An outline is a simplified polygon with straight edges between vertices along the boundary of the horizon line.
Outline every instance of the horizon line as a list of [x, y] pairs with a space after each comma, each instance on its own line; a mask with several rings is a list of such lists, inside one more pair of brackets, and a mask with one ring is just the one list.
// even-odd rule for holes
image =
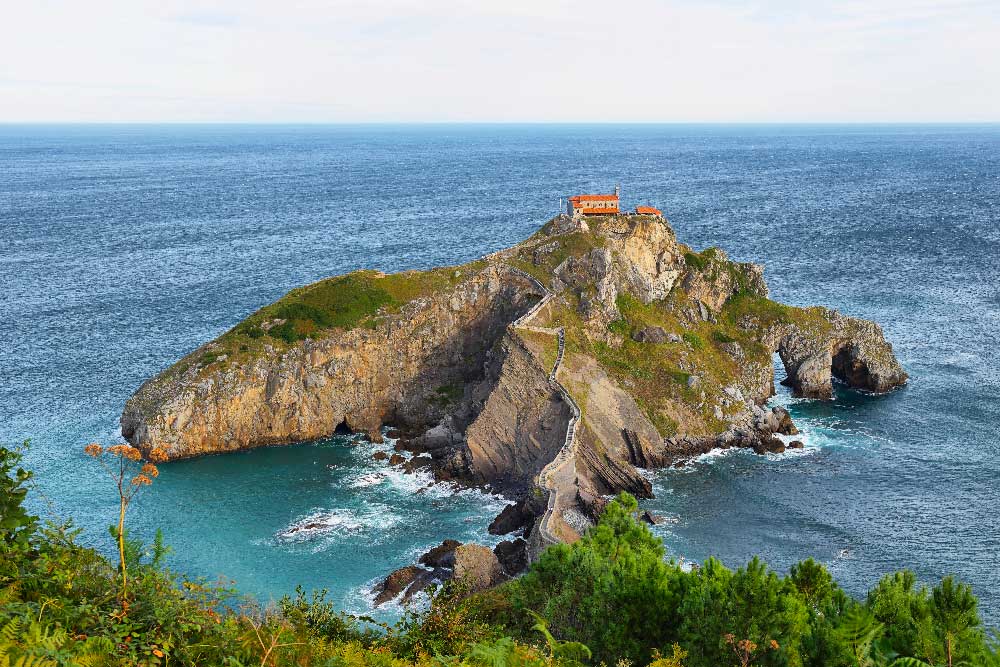
[[920, 126], [947, 125], [1000, 125], [1000, 119], [994, 120], [931, 120], [923, 121], [901, 120], [831, 120], [809, 121], [800, 120], [786, 121], [619, 121], [596, 121], [576, 120], [554, 121], [498, 121], [494, 120], [428, 121], [419, 120], [399, 121], [287, 121], [276, 120], [264, 121], [238, 120], [149, 120], [133, 121], [103, 120], [99, 121], [63, 120], [42, 121], [0, 120], [0, 126], [141, 126], [164, 125], [190, 126], [199, 125], [294, 126], [472, 126], [481, 125], [504, 126], [590, 126], [597, 125], [620, 126], [680, 126], [684, 125], [717, 126]]

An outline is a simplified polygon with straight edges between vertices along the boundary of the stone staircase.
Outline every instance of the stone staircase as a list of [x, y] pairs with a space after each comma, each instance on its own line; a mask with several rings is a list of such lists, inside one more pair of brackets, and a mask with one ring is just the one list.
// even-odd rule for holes
[[543, 547], [562, 542], [552, 529], [552, 517], [560, 511], [560, 489], [567, 485], [571, 487], [575, 480], [575, 433], [581, 414], [579, 407], [562, 384], [558, 381], [557, 376], [565, 355], [565, 331], [563, 327], [555, 328], [535, 327], [528, 324], [554, 296], [542, 283], [529, 274], [515, 267], [509, 267], [512, 272], [532, 282], [545, 296], [526, 313], [512, 323], [512, 327], [556, 335], [558, 343], [557, 357], [548, 377], [549, 382], [570, 409], [571, 413], [563, 445], [553, 460], [544, 466], [538, 476], [538, 485], [548, 491], [547, 507], [539, 521], [539, 536]]

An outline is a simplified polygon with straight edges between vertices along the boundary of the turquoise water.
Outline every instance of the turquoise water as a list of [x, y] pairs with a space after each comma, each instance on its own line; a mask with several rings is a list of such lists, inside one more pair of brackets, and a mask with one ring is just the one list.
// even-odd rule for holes
[[[374, 451], [393, 453], [391, 439], [377, 446], [358, 436], [337, 436], [331, 439], [294, 447], [274, 447], [254, 451], [166, 464], [157, 483], [160, 490], [169, 489], [170, 498], [184, 498], [184, 507], [161, 513], [159, 523], [174, 543], [199, 545], [182, 559], [186, 570], [222, 575], [238, 583], [266, 582], [266, 586], [252, 591], [265, 598], [293, 590], [297, 584], [329, 588], [345, 608], [356, 613], [371, 613], [371, 588], [377, 577], [414, 560], [446, 536], [493, 545], [500, 539], [487, 535], [484, 527], [504, 508], [505, 500], [477, 489], [464, 489], [436, 483], [428, 472], [407, 473], [371, 458]], [[151, 504], [159, 501], [155, 493], [145, 499], [144, 516], [149, 516]]]
[[[664, 209], [682, 240], [699, 248], [718, 244], [737, 259], [763, 262], [774, 297], [793, 304], [820, 303], [881, 322], [912, 379], [908, 388], [880, 398], [844, 392], [832, 403], [798, 402], [779, 394], [805, 432], [805, 452], [761, 458], [741, 451], [703, 458], [683, 470], [651, 472], [658, 497], [648, 505], [675, 521], [659, 528], [673, 553], [696, 560], [715, 553], [734, 566], [759, 553], [781, 570], [809, 555], [828, 563], [849, 591], [860, 595], [884, 571], [909, 566], [927, 581], [952, 572], [973, 583], [988, 618], [1000, 623], [1000, 512], [1000, 179], [1000, 129], [996, 126], [493, 126], [347, 127], [239, 126], [0, 126], [0, 440], [32, 438], [42, 514], [75, 518], [87, 543], [110, 550], [106, 529], [115, 514], [112, 490], [80, 450], [88, 441], [113, 441], [123, 403], [142, 381], [294, 286], [360, 267], [394, 270], [463, 262], [519, 241], [556, 212], [559, 196], [622, 185], [625, 205], [652, 204]], [[486, 525], [503, 501], [480, 492], [427, 486], [428, 479], [402, 476], [371, 460], [372, 446], [338, 436], [326, 442], [172, 463], [133, 509], [133, 527], [148, 539], [159, 526], [175, 549], [170, 564], [190, 574], [231, 579], [246, 591], [271, 600], [302, 585], [326, 588], [347, 609], [366, 610], [368, 583], [446, 537], [484, 540]], [[286, 532], [312, 522], [317, 530]]]

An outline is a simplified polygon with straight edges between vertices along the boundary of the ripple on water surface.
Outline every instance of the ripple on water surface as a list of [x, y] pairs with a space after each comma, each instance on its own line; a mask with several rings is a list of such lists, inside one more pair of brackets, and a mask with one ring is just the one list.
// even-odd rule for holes
[[[487, 534], [486, 527], [509, 501], [485, 491], [435, 482], [430, 472], [418, 470], [411, 474], [372, 457], [377, 452], [393, 452], [394, 439], [376, 445], [359, 436], [339, 436], [305, 445], [267, 448], [164, 465], [158, 484], [140, 503], [138, 519], [151, 522], [156, 506], [166, 502], [188, 504], [180, 522], [162, 514], [161, 526], [172, 540], [202, 542], [209, 548], [178, 553], [172, 565], [188, 571], [215, 573], [235, 580], [242, 590], [268, 598], [276, 590], [293, 590], [298, 583], [308, 588], [328, 588], [344, 608], [370, 613], [370, 586], [391, 570], [413, 562], [418, 555], [445, 537], [494, 545], [499, 539]], [[383, 613], [390, 616], [400, 611], [390, 606]]]
[[[88, 543], [110, 550], [106, 529], [116, 502], [104, 478], [79, 452], [87, 441], [114, 439], [123, 402], [144, 380], [294, 287], [361, 267], [390, 271], [466, 262], [534, 234], [568, 192], [604, 191], [621, 181], [626, 206], [652, 203], [666, 212], [680, 239], [697, 249], [718, 245], [737, 260], [762, 263], [774, 298], [797, 305], [823, 304], [881, 323], [912, 380], [905, 390], [877, 399], [844, 395], [831, 404], [795, 402], [789, 406], [806, 432], [807, 453], [760, 459], [741, 451], [691, 465], [691, 471], [656, 473], [660, 511], [679, 518], [669, 534], [671, 547], [693, 559], [716, 553], [735, 565], [759, 552], [781, 568], [806, 555], [828, 561], [851, 592], [863, 591], [881, 571], [909, 566], [928, 581], [951, 571], [974, 584], [989, 622], [1000, 623], [1000, 500], [1000, 292], [1000, 129], [996, 126], [579, 126], [265, 127], [243, 126], [1, 126], [0, 142], [0, 440], [34, 439], [30, 463], [38, 474], [37, 513], [74, 517]], [[479, 537], [499, 501], [445, 489], [414, 494], [424, 482], [367, 461], [370, 446], [335, 440], [171, 464], [136, 509], [134, 528], [147, 536], [158, 525], [176, 548], [174, 564], [194, 574], [225, 574], [264, 599], [291, 591], [296, 583], [331, 587], [338, 600], [362, 598], [352, 590], [446, 537]], [[291, 540], [277, 537], [302, 521], [331, 525]], [[403, 520], [380, 528], [368, 505]]]

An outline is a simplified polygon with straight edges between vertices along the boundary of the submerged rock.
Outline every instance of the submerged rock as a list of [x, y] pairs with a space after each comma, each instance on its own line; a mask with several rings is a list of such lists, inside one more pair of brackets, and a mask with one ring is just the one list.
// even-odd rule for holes
[[640, 515], [640, 519], [650, 525], [660, 525], [666, 522], [663, 517], [653, 513], [648, 510], [644, 510]]
[[411, 474], [419, 470], [430, 467], [434, 460], [428, 456], [416, 456], [407, 461], [403, 464], [404, 472]]

